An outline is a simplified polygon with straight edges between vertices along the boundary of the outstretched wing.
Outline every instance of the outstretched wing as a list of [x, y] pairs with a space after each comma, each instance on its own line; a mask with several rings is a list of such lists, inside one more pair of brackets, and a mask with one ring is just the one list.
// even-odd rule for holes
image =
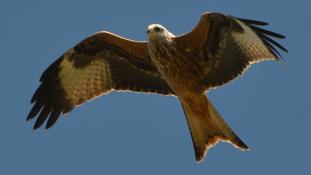
[[87, 38], [73, 48], [68, 50], [67, 52], [47, 68], [40, 78], [41, 84], [32, 97], [31, 101], [34, 105], [26, 120], [32, 119], [38, 115], [34, 128], [35, 129], [39, 127], [48, 119], [46, 126], [47, 129], [54, 124], [62, 113], [64, 114], [70, 112], [74, 107], [94, 98], [114, 90], [128, 90], [137, 92], [154, 93], [167, 95], [172, 94], [171, 90], [150, 61], [146, 42], [138, 42], [126, 39], [107, 32], [100, 32]]
[[177, 45], [197, 59], [198, 59], [204, 64], [203, 67], [204, 76], [202, 79], [203, 84], [205, 85], [207, 90], [216, 87], [220, 86], [238, 77], [248, 68], [250, 64], [265, 60], [277, 60], [282, 58], [276, 48], [280, 49], [287, 52], [285, 48], [273, 40], [272, 37], [281, 39], [285, 38], [284, 36], [258, 27], [268, 25], [268, 23], [264, 22], [233, 17], [218, 13], [206, 13], [202, 15], [200, 20], [196, 27], [190, 32], [184, 35], [179, 36], [175, 38]]

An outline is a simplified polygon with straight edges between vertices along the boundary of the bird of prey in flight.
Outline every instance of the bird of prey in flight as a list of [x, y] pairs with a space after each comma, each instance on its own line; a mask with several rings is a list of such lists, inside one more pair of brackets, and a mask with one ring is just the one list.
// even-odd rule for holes
[[43, 72], [40, 79], [41, 84], [35, 92], [31, 100], [34, 104], [28, 116], [27, 121], [37, 117], [33, 129], [39, 128], [46, 120], [46, 128], [53, 126], [61, 114], [65, 114], [69, 112], [75, 107], [95, 98], [113, 91], [128, 91], [176, 96], [180, 101], [189, 126], [197, 162], [203, 162], [208, 149], [220, 141], [225, 141], [242, 150], [246, 150], [249, 148], [226, 123], [205, 94], [209, 90], [221, 86], [242, 75], [250, 64], [268, 60], [280, 60], [281, 56], [277, 49], [287, 52], [285, 48], [271, 38], [284, 39], [283, 35], [266, 30], [259, 27], [268, 25], [268, 23], [259, 21], [239, 18], [219, 13], [204, 13], [195, 28], [188, 33], [176, 36], [159, 24], [150, 24], [147, 29], [148, 41], [136, 41], [124, 38], [106, 31], [96, 33], [85, 39], [62, 55]]

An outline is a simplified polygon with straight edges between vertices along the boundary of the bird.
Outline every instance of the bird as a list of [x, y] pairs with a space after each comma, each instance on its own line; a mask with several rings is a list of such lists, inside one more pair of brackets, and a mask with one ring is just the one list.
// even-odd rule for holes
[[52, 127], [61, 115], [67, 114], [75, 108], [97, 97], [105, 95], [112, 91], [128, 91], [146, 93], [152, 93], [175, 97], [179, 100], [187, 121], [195, 153], [195, 158], [198, 163], [203, 162], [209, 149], [221, 141], [227, 142], [242, 151], [250, 149], [227, 124], [207, 96], [208, 91], [226, 84], [239, 77], [248, 69], [251, 64], [269, 60], [279, 61], [283, 59], [279, 51], [289, 51], [272, 38], [284, 40], [285, 36], [262, 28], [269, 24], [266, 22], [236, 17], [218, 12], [206, 12], [201, 15], [198, 23], [190, 32], [176, 36], [160, 24], [152, 24], [147, 27], [147, 41], [139, 41], [128, 39], [106, 31], [100, 31], [86, 38], [63, 54], [42, 73], [39, 86], [33, 95], [31, 101], [33, 105], [26, 119], [27, 121], [36, 118], [33, 129], [37, 129], [46, 122], [46, 129]]

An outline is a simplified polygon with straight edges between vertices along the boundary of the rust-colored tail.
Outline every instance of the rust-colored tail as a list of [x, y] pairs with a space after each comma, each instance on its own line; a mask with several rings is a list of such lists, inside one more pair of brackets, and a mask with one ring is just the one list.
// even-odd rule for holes
[[194, 147], [195, 151], [195, 154], [197, 162], [202, 162], [204, 159], [207, 152], [209, 148], [221, 141], [229, 142], [234, 146], [242, 150], [248, 150], [248, 146], [240, 139], [226, 123], [222, 118], [213, 105], [203, 93], [201, 96], [195, 98], [184, 100], [186, 99], [180, 99], [183, 107], [184, 112], [186, 116], [191, 134]]

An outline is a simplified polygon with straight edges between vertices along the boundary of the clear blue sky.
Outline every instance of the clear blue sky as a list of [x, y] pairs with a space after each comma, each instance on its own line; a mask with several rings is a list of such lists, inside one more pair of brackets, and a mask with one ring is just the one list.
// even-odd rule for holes
[[[153, 1], [135, 0], [123, 2], [118, 0], [104, 1], [98, 0], [78, 1], [0, 0], [0, 57], [1, 61], [0, 70], [1, 88], [0, 95], [0, 174], [26, 174], [39, 175], [72, 174], [76, 175], [95, 174], [146, 174], [150, 175], [169, 174], [237, 174], [246, 175], [279, 174], [286, 175], [310, 173], [311, 141], [310, 142], [311, 70], [310, 48], [311, 14], [309, 1], [258, 0], [254, 1], [244, 0], [229, 1], [225, 0], [209, 0], [175, 1], [159, 0]], [[25, 118], [31, 108], [30, 99], [38, 84], [39, 76], [50, 63], [67, 50], [92, 33], [102, 30], [107, 30], [128, 38], [146, 40], [146, 26], [151, 23], [161, 23], [176, 35], [190, 31], [197, 22], [201, 14], [206, 11], [217, 11], [241, 17], [267, 21], [273, 24], [267, 28], [287, 36], [286, 41], [279, 41], [290, 50], [290, 54], [284, 54], [285, 64], [274, 62], [266, 62], [252, 66], [243, 77], [227, 85], [210, 92], [209, 96], [225, 119], [245, 142], [250, 146], [250, 152], [242, 152], [225, 143], [220, 143], [209, 152], [206, 161], [202, 164], [196, 164], [190, 136], [184, 115], [177, 98], [133, 93], [112, 93], [77, 108], [66, 117], [62, 117], [52, 129], [48, 130], [41, 129], [32, 131], [33, 122], [25, 122]]]

